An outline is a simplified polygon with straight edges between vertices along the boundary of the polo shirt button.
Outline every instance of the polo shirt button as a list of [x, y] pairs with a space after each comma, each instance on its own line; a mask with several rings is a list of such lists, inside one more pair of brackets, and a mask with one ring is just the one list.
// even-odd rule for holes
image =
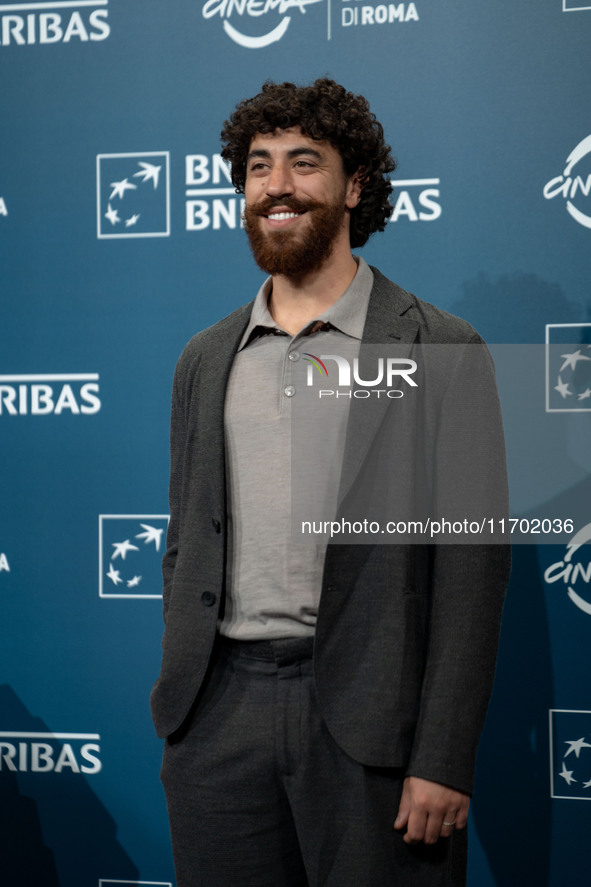
[[290, 361], [295, 362], [299, 360], [300, 358], [300, 353], [296, 351], [291, 351], [288, 356]]
[[206, 606], [210, 607], [214, 605], [216, 601], [216, 595], [212, 592], [207, 591], [202, 593], [201, 597], [202, 603]]
[[284, 394], [288, 397], [292, 397], [296, 394], [296, 390], [294, 386], [287, 386], [284, 390]]
[[221, 531], [221, 524], [219, 520], [215, 518], [212, 518], [212, 526], [213, 526], [216, 533], [220, 533]]

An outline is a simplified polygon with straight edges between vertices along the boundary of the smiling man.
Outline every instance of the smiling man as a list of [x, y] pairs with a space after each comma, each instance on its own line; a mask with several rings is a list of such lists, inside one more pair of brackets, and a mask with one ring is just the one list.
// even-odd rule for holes
[[[267, 83], [260, 94], [239, 104], [221, 134], [236, 189], [246, 197], [245, 224], [255, 260], [269, 275], [253, 302], [191, 339], [179, 361], [174, 380], [171, 433], [170, 526], [163, 564], [165, 628], [162, 671], [151, 698], [158, 735], [166, 737], [162, 776], [167, 796], [178, 887], [448, 887], [465, 883], [465, 832], [477, 745], [491, 688], [508, 563], [505, 547], [477, 545], [296, 544], [291, 533], [291, 504], [298, 478], [291, 478], [294, 409], [305, 387], [305, 358], [394, 341], [412, 345], [482, 343], [472, 327], [399, 288], [351, 252], [388, 223], [393, 162], [381, 128], [364, 98], [325, 78], [308, 87]], [[322, 441], [329, 460], [313, 482], [328, 497], [342, 467], [342, 444], [351, 408], [343, 397], [343, 408]], [[484, 403], [488, 434], [501, 428], [494, 393]], [[398, 478], [409, 474], [411, 466], [392, 461]]]
[[252, 140], [247, 160], [245, 224], [255, 259], [261, 268], [285, 282], [321, 274], [326, 281], [334, 280], [334, 275], [353, 277], [357, 269], [350, 248], [348, 214], [359, 202], [361, 188], [358, 176], [346, 177], [339, 152], [327, 142], [320, 143], [303, 134], [298, 126], [268, 134], [257, 134]]

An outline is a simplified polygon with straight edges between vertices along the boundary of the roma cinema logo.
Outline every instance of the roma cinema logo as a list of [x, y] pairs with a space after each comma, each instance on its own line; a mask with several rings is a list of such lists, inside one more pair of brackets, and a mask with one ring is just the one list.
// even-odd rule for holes
[[591, 582], [591, 550], [588, 546], [591, 541], [591, 522], [575, 533], [566, 546], [566, 550], [563, 559], [549, 566], [544, 572], [544, 581], [549, 585], [558, 582], [562, 583], [559, 588], [566, 588], [568, 598], [582, 612], [591, 615], [591, 596], [588, 589]]
[[[305, 15], [307, 6], [319, 3], [323, 0], [206, 0], [202, 9], [202, 15], [206, 20], [218, 15], [223, 21], [223, 28], [228, 37], [237, 44], [245, 48], [256, 49], [268, 46], [280, 40], [285, 34], [291, 22], [291, 15], [286, 14], [292, 10], [296, 10]], [[262, 19], [274, 21], [273, 25], [268, 30], [266, 24], [260, 25]], [[233, 16], [240, 19], [240, 26], [233, 25], [229, 20]], [[246, 33], [251, 30], [255, 30], [249, 20], [257, 22], [256, 34]], [[277, 24], [277, 16], [281, 17]]]
[[563, 173], [547, 182], [543, 189], [543, 194], [547, 201], [561, 196], [565, 202], [565, 207], [570, 216], [582, 226], [591, 229], [591, 203], [589, 199], [591, 195], [591, 134], [581, 141], [571, 152], [566, 159]]

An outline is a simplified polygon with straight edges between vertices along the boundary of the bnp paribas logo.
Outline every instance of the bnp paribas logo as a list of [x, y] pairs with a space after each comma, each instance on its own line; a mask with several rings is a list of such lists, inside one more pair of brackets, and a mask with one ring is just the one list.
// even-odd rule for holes
[[591, 3], [587, 2], [583, 2], [583, 0], [562, 0], [562, 12], [591, 11]]
[[591, 710], [562, 710], [554, 709], [549, 711], [550, 745], [550, 771], [551, 797], [573, 800], [591, 800]]
[[97, 238], [102, 239], [156, 237], [166, 237], [170, 235], [170, 195], [169, 152], [125, 153], [101, 154], [97, 156], [96, 168], [97, 188]]
[[109, 14], [109, 0], [40, 0], [33, 2], [26, 0], [18, 0], [18, 2], [0, 3], [0, 46], [14, 48], [53, 44], [78, 45], [84, 43], [90, 45], [96, 42], [105, 40], [109, 37], [111, 30], [108, 18]]
[[546, 324], [546, 412], [591, 412], [591, 322]]
[[168, 515], [113, 515], [101, 514], [99, 518], [99, 597], [104, 598], [149, 599], [162, 597], [162, 585], [160, 568], [168, 522]]

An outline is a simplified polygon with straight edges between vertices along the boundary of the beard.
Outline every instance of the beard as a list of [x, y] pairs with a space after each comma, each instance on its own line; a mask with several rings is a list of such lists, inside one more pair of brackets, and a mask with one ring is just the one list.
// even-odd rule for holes
[[[283, 275], [289, 278], [297, 278], [307, 273], [318, 269], [330, 255], [343, 223], [344, 205], [344, 198], [329, 204], [289, 197], [278, 199], [267, 198], [255, 204], [247, 205], [244, 211], [245, 228], [255, 260], [261, 269], [270, 275]], [[309, 223], [304, 231], [281, 230], [263, 231], [259, 218], [268, 214], [279, 206], [297, 212], [310, 213]]]

